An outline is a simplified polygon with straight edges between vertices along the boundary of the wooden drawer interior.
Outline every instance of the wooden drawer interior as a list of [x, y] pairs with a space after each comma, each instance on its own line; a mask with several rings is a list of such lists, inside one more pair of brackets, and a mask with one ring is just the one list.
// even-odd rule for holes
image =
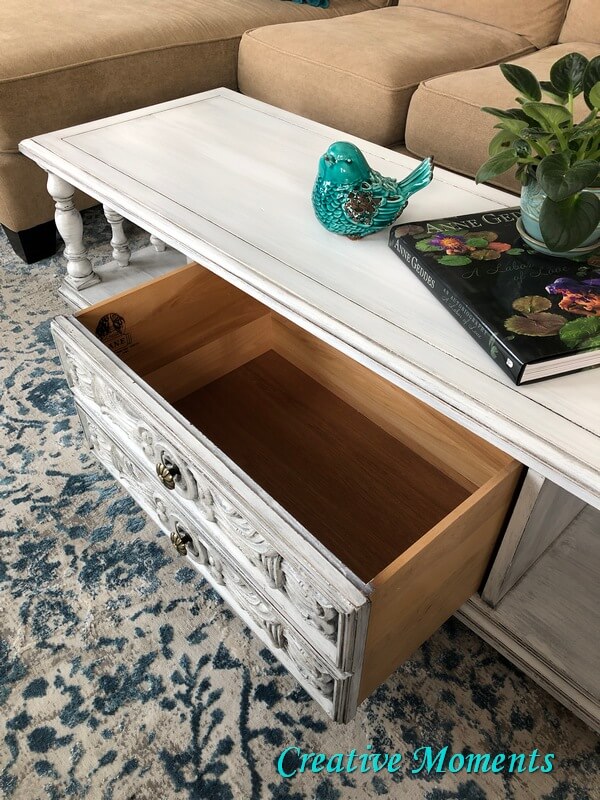
[[360, 695], [366, 696], [479, 586], [514, 491], [521, 466], [502, 452], [375, 373], [274, 312], [224, 280], [197, 265], [190, 265], [79, 313], [79, 320], [247, 473], [366, 584], [370, 584], [372, 606]]

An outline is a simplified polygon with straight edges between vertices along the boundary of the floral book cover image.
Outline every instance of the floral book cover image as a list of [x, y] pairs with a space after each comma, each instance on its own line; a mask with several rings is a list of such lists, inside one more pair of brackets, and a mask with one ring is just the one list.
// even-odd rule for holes
[[527, 248], [516, 229], [520, 211], [516, 208], [392, 226], [389, 242], [390, 247], [473, 337], [518, 385], [600, 365], [600, 249], [577, 258], [547, 256]]

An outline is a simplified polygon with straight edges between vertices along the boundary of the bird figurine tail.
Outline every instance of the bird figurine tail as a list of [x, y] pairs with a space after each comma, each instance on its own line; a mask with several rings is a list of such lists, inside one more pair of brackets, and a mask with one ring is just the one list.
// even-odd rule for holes
[[405, 178], [398, 183], [399, 187], [406, 198], [428, 186], [432, 179], [433, 171], [433, 157], [431, 156], [424, 160]]

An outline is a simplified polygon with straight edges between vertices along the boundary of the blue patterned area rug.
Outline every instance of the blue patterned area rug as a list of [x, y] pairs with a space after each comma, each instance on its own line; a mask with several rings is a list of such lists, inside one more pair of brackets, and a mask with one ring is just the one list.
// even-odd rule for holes
[[[28, 268], [17, 260], [5, 239], [0, 239], [0, 467], [0, 797], [22, 800], [151, 800], [182, 798], [209, 800], [359, 800], [385, 796], [410, 800], [593, 800], [600, 796], [597, 736], [462, 625], [451, 620], [361, 707], [355, 720], [347, 726], [334, 725], [190, 567], [175, 559], [169, 542], [84, 449], [78, 421], [50, 338], [49, 320], [67, 309], [56, 293], [64, 267], [61, 255]], [[555, 753], [555, 769], [530, 773], [411, 772], [411, 756], [420, 745], [452, 753]], [[379, 752], [404, 754], [398, 772], [307, 773], [284, 779], [275, 766], [282, 748], [296, 745], [305, 753]], [[108, 229], [97, 209], [85, 214], [86, 236], [95, 262], [107, 258]], [[133, 230], [135, 245], [145, 240], [142, 232]]]

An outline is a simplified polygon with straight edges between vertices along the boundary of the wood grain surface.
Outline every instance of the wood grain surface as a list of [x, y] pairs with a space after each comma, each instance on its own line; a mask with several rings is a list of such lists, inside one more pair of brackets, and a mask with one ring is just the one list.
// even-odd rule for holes
[[170, 273], [101, 302], [77, 314], [78, 318], [93, 334], [102, 316], [116, 314], [122, 317], [131, 340], [128, 350], [118, 353], [123, 361], [141, 375], [149, 373], [249, 322], [269, 313], [266, 308], [251, 297], [195, 263], [177, 269]]
[[464, 503], [379, 574], [372, 582], [371, 610], [359, 698], [364, 699], [403, 662], [463, 603], [480, 587], [495, 545], [503, 526], [514, 491], [522, 471], [522, 465], [514, 461], [502, 469]]
[[331, 346], [278, 315], [273, 315], [273, 347], [276, 351], [397, 439], [401, 441], [469, 491], [476, 489], [510, 461], [510, 457], [464, 428]]
[[368, 581], [466, 498], [467, 491], [422, 458], [277, 354], [270, 351], [176, 403], [176, 408], [204, 433], [364, 581]]

